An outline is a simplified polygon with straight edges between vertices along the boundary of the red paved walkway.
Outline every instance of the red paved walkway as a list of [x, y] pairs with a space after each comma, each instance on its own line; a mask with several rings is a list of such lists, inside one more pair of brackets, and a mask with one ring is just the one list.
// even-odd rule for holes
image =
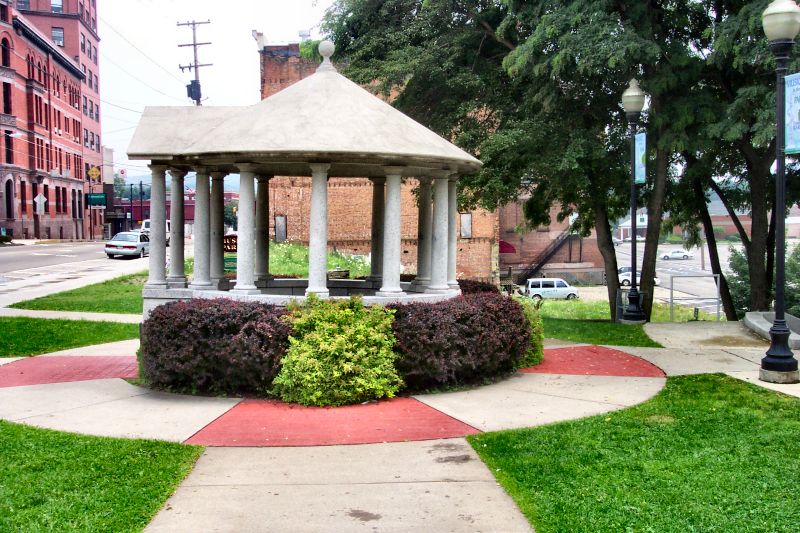
[[248, 400], [242, 402], [190, 438], [186, 443], [216, 446], [296, 446], [374, 443], [425, 440], [456, 437], [479, 433], [477, 429], [452, 418], [412, 398], [396, 398], [373, 403], [332, 408], [307, 407], [274, 401]]
[[135, 356], [49, 356], [47, 357], [31, 357], [0, 366], [0, 387], [10, 387], [26, 385], [92, 380], [112, 378], [137, 378], [137, 361]]
[[545, 350], [543, 363], [534, 367], [519, 370], [523, 373], [561, 374], [636, 377], [664, 377], [665, 373], [659, 368], [645, 360], [620, 351], [599, 346], [576, 346], [570, 347], [549, 349]]

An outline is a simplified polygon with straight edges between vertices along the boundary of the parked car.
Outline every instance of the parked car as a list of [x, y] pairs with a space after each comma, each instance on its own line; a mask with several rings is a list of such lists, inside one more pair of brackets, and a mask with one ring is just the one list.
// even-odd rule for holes
[[[146, 219], [142, 221], [142, 225], [140, 229], [141, 232], [149, 236], [150, 231], [151, 227], [151, 223], [150, 219]], [[170, 244], [170, 237], [171, 233], [170, 228], [171, 228], [170, 224], [170, 220], [166, 220], [166, 246], [168, 247]]]
[[570, 300], [579, 298], [578, 289], [569, 285], [565, 280], [558, 278], [532, 278], [526, 280], [526, 285], [524, 289], [524, 294], [529, 297], [535, 299], [565, 299]]
[[[619, 274], [619, 284], [623, 286], [627, 286], [631, 285], [631, 273], [629, 267], [627, 271]], [[637, 271], [637, 286], [641, 286], [641, 273]], [[660, 286], [660, 281], [658, 277], [654, 277], [654, 286]]]
[[113, 259], [116, 255], [125, 256], [134, 256], [143, 257], [149, 254], [149, 239], [147, 235], [138, 231], [132, 231], [128, 232], [122, 232], [117, 234], [109, 241], [105, 245], [104, 250], [109, 259]]
[[612, 236], [612, 240], [613, 244], [615, 247], [621, 245], [623, 242], [623, 240], [619, 238], [615, 237]]
[[686, 260], [694, 257], [692, 253], [683, 249], [679, 249], [668, 252], [663, 253], [660, 257], [664, 260], [677, 259], [681, 259]]

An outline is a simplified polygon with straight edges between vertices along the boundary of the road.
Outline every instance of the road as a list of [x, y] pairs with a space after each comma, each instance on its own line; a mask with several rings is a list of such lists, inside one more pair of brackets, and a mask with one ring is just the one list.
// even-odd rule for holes
[[0, 276], [5, 273], [32, 268], [51, 266], [103, 258], [105, 255], [103, 251], [103, 243], [95, 242], [88, 243], [84, 242], [77, 242], [73, 243], [42, 244], [19, 246], [6, 246], [0, 247]]

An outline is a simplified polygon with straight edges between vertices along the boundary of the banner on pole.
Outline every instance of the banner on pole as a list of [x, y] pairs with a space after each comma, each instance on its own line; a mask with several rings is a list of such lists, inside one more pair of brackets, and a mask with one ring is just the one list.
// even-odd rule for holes
[[785, 77], [785, 153], [790, 154], [800, 153], [800, 73], [790, 75]]
[[646, 184], [646, 133], [640, 133], [635, 135], [635, 184]]

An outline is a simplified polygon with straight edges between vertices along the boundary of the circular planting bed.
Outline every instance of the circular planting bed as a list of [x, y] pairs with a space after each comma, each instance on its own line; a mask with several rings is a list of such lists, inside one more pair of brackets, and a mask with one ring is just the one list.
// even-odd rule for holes
[[462, 284], [463, 295], [443, 302], [365, 307], [358, 297], [343, 301], [309, 299], [305, 304], [281, 308], [265, 304], [224, 299], [175, 302], [155, 308], [142, 326], [139, 375], [152, 388], [184, 393], [275, 398], [304, 405], [331, 406], [354, 404], [404, 394], [481, 383], [537, 363], [542, 359], [542, 332], [537, 310], [530, 302], [501, 295], [492, 285], [471, 282]]

